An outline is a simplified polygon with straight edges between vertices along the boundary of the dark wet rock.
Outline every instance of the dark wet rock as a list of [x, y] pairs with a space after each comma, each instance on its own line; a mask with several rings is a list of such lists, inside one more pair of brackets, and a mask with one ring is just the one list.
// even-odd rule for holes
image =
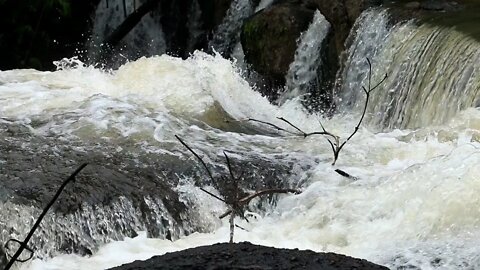
[[[204, 28], [206, 32], [211, 34], [216, 27], [222, 22], [231, 4], [232, 0], [201, 0], [197, 2], [199, 3], [202, 15], [202, 21], [204, 25]], [[205, 46], [207, 41], [205, 40]]]
[[296, 4], [287, 2], [271, 6], [254, 15], [245, 22], [242, 29], [241, 40], [245, 55], [246, 62], [252, 65], [253, 69], [261, 75], [265, 77], [268, 84], [268, 91], [273, 91], [265, 93], [269, 96], [275, 98], [275, 88], [285, 83], [285, 76], [293, 59], [297, 44], [297, 40], [300, 36], [301, 32], [305, 31], [312, 20], [314, 11]]
[[454, 1], [444, 0], [429, 0], [425, 1], [420, 2], [420, 8], [425, 10], [438, 11], [457, 11], [461, 9], [461, 7], [459, 3]]
[[230, 270], [251, 269], [260, 269], [264, 270], [271, 269], [279, 270], [296, 269], [327, 270], [388, 270], [388, 268], [363, 260], [332, 253], [317, 253], [309, 250], [287, 249], [280, 249], [256, 245], [246, 242], [235, 244], [231, 244], [225, 243], [199, 247], [166, 254], [161, 256], [157, 256], [145, 261], [138, 261], [111, 269], [117, 270], [142, 269], [148, 270], [159, 269], [165, 270], [218, 269]]
[[1, 245], [0, 246], [0, 269], [3, 269], [6, 265], [8, 262], [6, 254], [3, 248], [3, 244]]
[[272, 6], [261, 11], [253, 16], [244, 23], [241, 36], [241, 40], [245, 55], [246, 62], [250, 64], [252, 68], [262, 76], [264, 86], [263, 93], [274, 100], [276, 96], [276, 90], [285, 84], [285, 76], [292, 61], [297, 47], [297, 41], [301, 33], [307, 29], [313, 17], [314, 12], [318, 9], [330, 23], [332, 31], [328, 36], [322, 49], [324, 57], [323, 62], [326, 69], [322, 71], [323, 77], [321, 78], [322, 84], [318, 86], [317, 94], [312, 95], [313, 100], [317, 98], [327, 89], [331, 88], [337, 71], [340, 65], [340, 54], [345, 50], [344, 43], [355, 21], [362, 11], [370, 7], [381, 4], [382, 0], [339, 0], [335, 1], [327, 0], [282, 0]]
[[184, 57], [188, 56], [187, 45], [189, 36], [189, 32], [187, 28], [188, 18], [186, 15], [189, 11], [190, 7], [193, 5], [192, 0], [178, 0], [174, 1], [161, 1], [162, 17], [161, 15], [162, 30], [165, 35], [165, 39], [167, 47], [167, 54]]
[[[41, 257], [54, 255], [58, 252], [67, 253], [92, 254], [99, 245], [110, 241], [136, 236], [136, 231], [145, 230], [150, 237], [172, 239], [196, 231], [204, 231], [209, 229], [209, 224], [203, 224], [194, 208], [194, 203], [180, 198], [177, 187], [182, 179], [188, 178], [195, 179], [195, 186], [213, 185], [202, 168], [180, 144], [169, 145], [174, 154], [162, 154], [145, 152], [132, 141], [118, 141], [114, 144], [108, 142], [67, 140], [54, 137], [39, 137], [30, 133], [28, 128], [22, 128], [13, 124], [0, 123], [0, 208], [2, 215], [0, 222], [0, 243], [14, 235], [22, 238], [30, 228], [33, 220], [50, 200], [61, 184], [82, 162], [90, 163], [77, 177], [75, 183], [68, 184], [58, 201], [54, 205], [30, 243], [37, 251], [36, 255]], [[240, 161], [232, 158], [235, 168], [247, 168], [241, 183], [242, 188], [249, 190], [273, 187], [286, 187], [286, 178], [295, 162], [277, 161], [239, 152], [245, 159]], [[220, 174], [228, 175], [222, 157], [211, 157], [215, 164], [211, 165], [216, 177]], [[228, 183], [218, 184], [219, 193], [225, 196], [228, 191]], [[26, 224], [24, 215], [31, 216]], [[15, 136], [10, 135], [13, 129]]]
[[410, 9], [419, 9], [421, 6], [420, 2], [413, 1], [415, 2], [409, 2], [404, 5], [405, 8]]

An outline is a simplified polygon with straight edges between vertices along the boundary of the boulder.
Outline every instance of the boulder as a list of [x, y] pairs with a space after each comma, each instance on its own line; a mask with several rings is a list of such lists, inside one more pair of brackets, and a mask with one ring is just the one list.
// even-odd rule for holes
[[362, 11], [372, 6], [381, 4], [382, 0], [282, 0], [254, 15], [245, 22], [242, 29], [241, 40], [245, 55], [246, 62], [251, 65], [254, 71], [259, 73], [263, 78], [264, 89], [259, 89], [273, 101], [276, 96], [276, 90], [285, 84], [285, 76], [292, 61], [297, 47], [297, 40], [302, 32], [306, 30], [312, 19], [314, 12], [318, 9], [331, 24], [332, 30], [325, 42], [325, 48], [321, 49], [325, 58], [323, 62], [327, 69], [323, 71], [323, 75], [321, 87], [314, 96], [322, 95], [325, 89], [332, 85], [337, 71], [340, 65], [339, 61], [340, 55], [345, 49], [345, 41], [355, 21]]
[[[290, 65], [294, 58], [294, 54], [297, 47], [297, 40], [302, 32], [305, 31], [313, 18], [314, 10], [305, 7], [291, 2], [284, 2], [269, 7], [254, 15], [245, 22], [242, 28], [241, 37], [241, 42], [244, 50], [246, 62], [250, 64], [256, 72], [265, 77], [269, 84], [269, 90], [274, 90], [275, 86], [279, 86], [285, 84], [285, 77]], [[268, 97], [274, 95], [274, 92], [267, 93]]]
[[287, 249], [280, 249], [256, 245], [246, 242], [231, 244], [225, 243], [199, 247], [166, 254], [161, 256], [157, 256], [145, 261], [138, 261], [111, 269], [118, 270], [148, 270], [160, 269], [167, 270], [214, 269], [234, 270], [247, 269], [276, 269], [280, 270], [295, 269], [328, 270], [388, 270], [388, 268], [364, 260], [333, 253], [317, 253], [309, 250]]
[[1, 247], [0, 245], [0, 269], [2, 269], [6, 266], [8, 262], [6, 254], [3, 248], [3, 242]]
[[[0, 218], [0, 246], [13, 236], [19, 235], [24, 236], [30, 229], [34, 220], [51, 199], [63, 181], [82, 163], [89, 162], [88, 166], [77, 176], [75, 182], [68, 184], [43, 220], [29, 243], [36, 251], [34, 255], [43, 258], [60, 253], [92, 254], [98, 246], [107, 242], [135, 236], [138, 230], [147, 231], [149, 237], [174, 239], [192, 232], [210, 230], [211, 223], [196, 210], [197, 205], [195, 201], [184, 198], [178, 190], [179, 183], [185, 179], [195, 179], [195, 185], [202, 186], [213, 185], [203, 169], [180, 144], [172, 144], [170, 150], [176, 154], [162, 154], [137, 150], [132, 141], [119, 141], [112, 143], [105, 141], [66, 141], [34, 135], [29, 128], [20, 124], [0, 122], [0, 209], [2, 216], [7, 218], [7, 224]], [[241, 186], [247, 190], [254, 190], [277, 187], [283, 188], [288, 186], [287, 176], [296, 162], [286, 157], [277, 157], [272, 160], [253, 154], [249, 157], [246, 153], [242, 159], [231, 158], [235, 168], [248, 168], [243, 175]], [[222, 157], [212, 155], [213, 164], [208, 165], [214, 173], [228, 175]], [[217, 191], [226, 198], [230, 186], [228, 181], [219, 181]]]

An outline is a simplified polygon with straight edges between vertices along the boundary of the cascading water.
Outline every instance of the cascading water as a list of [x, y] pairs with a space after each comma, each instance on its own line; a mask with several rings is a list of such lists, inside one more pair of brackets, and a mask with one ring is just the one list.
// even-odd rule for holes
[[[142, 56], [150, 56], [163, 54], [166, 50], [166, 45], [160, 21], [160, 15], [149, 13], [143, 17], [139, 23], [127, 34], [117, 46], [120, 57], [115, 61], [122, 64], [128, 60], [134, 60]], [[129, 15], [145, 1], [141, 0], [125, 1], [123, 0], [102, 0], [98, 5], [95, 14], [92, 36], [90, 41], [89, 58], [92, 61], [97, 61], [101, 50], [101, 43], [126, 19], [125, 15]]]
[[311, 88], [317, 86], [315, 82], [321, 75], [319, 74], [322, 63], [322, 52], [321, 54], [322, 45], [330, 29], [330, 24], [321, 13], [317, 10], [314, 15], [313, 20], [306, 31], [302, 33], [299, 39], [293, 62], [289, 65], [289, 70], [286, 76], [286, 83], [284, 93], [279, 98], [279, 102], [282, 103], [286, 100], [300, 96], [308, 93]]
[[[480, 42], [452, 27], [440, 27], [414, 21], [402, 22], [392, 27], [387, 27], [387, 16], [385, 11], [373, 10], [364, 15], [359, 22], [358, 33], [349, 51], [349, 58], [346, 71], [343, 75], [343, 93], [348, 96], [352, 92], [362, 93], [360, 83], [366, 79], [365, 75], [368, 68], [364, 63], [365, 57], [370, 57], [374, 68], [373, 77], [378, 80], [382, 78], [383, 74], [388, 73], [389, 79], [374, 94], [369, 112], [377, 115], [371, 119], [375, 125], [379, 125], [389, 128], [417, 128], [431, 124], [440, 124], [451, 118], [461, 110], [474, 106], [480, 106]], [[375, 29], [375, 34], [370, 34]], [[382, 44], [375, 48], [376, 44]]]
[[258, 5], [255, 9], [255, 13], [268, 7], [275, 1], [273, 0], [261, 0]]
[[240, 36], [240, 30], [243, 22], [249, 15], [253, 14], [254, 8], [251, 0], [233, 0], [221, 24], [217, 28], [214, 33], [212, 39], [209, 43], [209, 49], [213, 48], [216, 51], [224, 55], [228, 56], [234, 48], [235, 44], [237, 44], [239, 40]]
[[[58, 71], [13, 70], [0, 72], [0, 154], [1, 198], [0, 241], [13, 236], [21, 239], [39, 211], [39, 202], [33, 202], [41, 185], [55, 185], [54, 178], [64, 176], [58, 170], [76, 163], [80, 157], [91, 161], [92, 168], [67, 189], [59, 206], [67, 205], [89, 185], [100, 191], [74, 212], [52, 212], [32, 243], [37, 249], [37, 259], [21, 265], [21, 269], [102, 269], [180, 249], [228, 240], [228, 226], [216, 218], [226, 207], [199, 189], [203, 187], [214, 193], [219, 192], [194, 159], [173, 137], [177, 133], [201, 155], [216, 174], [226, 173], [226, 166], [222, 160], [223, 149], [231, 154], [235, 170], [245, 169], [247, 175], [241, 184], [250, 190], [268, 186], [287, 186], [303, 189], [302, 195], [280, 195], [276, 204], [253, 208], [251, 223], [238, 222], [246, 231], [236, 231], [235, 240], [274, 246], [338, 252], [367, 259], [394, 269], [480, 269], [480, 197], [480, 109], [466, 103], [456, 108], [456, 113], [436, 124], [435, 119], [416, 130], [397, 129], [373, 134], [374, 125], [364, 125], [344, 148], [336, 165], [331, 165], [332, 157], [329, 144], [320, 137], [303, 138], [277, 135], [264, 127], [243, 121], [252, 118], [283, 125], [276, 117], [284, 117], [307, 132], [321, 130], [317, 115], [306, 114], [299, 99], [288, 100], [280, 106], [272, 105], [243, 80], [234, 64], [220, 56], [197, 52], [185, 60], [164, 55], [130, 62], [113, 71], [105, 71], [84, 65], [76, 60], [63, 60]], [[388, 68], [397, 67], [388, 60], [386, 47], [395, 45], [404, 48], [418, 44], [416, 36], [425, 32], [434, 40], [445, 29], [408, 23], [387, 27], [385, 11], [371, 10], [361, 16], [344, 75], [345, 91], [355, 91], [367, 75], [360, 58], [372, 57], [376, 80]], [[321, 121], [327, 130], [344, 138], [351, 134], [360, 116], [355, 108]], [[65, 253], [72, 242], [93, 252], [92, 257]], [[466, 86], [480, 79], [474, 63], [466, 62], [457, 72], [474, 67]], [[407, 71], [436, 66], [443, 67], [442, 62], [420, 63]], [[356, 180], [345, 178], [334, 172], [337, 167], [354, 175]], [[47, 161], [51, 163], [52, 179], [42, 179]], [[382, 95], [372, 98], [371, 107], [378, 110]], [[116, 195], [107, 202], [95, 200], [104, 193]], [[382, 116], [370, 113], [371, 123], [382, 123]], [[459, 95], [444, 95], [451, 104], [457, 104]], [[468, 49], [471, 44], [460, 37], [459, 47]], [[371, 28], [382, 30], [375, 33], [362, 27], [372, 21]], [[407, 36], [406, 42], [393, 44], [393, 40]], [[385, 45], [374, 50], [378, 40], [386, 40]], [[376, 94], [393, 84], [390, 80]], [[445, 59], [448, 63], [460, 65], [457, 61]], [[168, 232], [175, 241], [165, 240]], [[130, 232], [140, 230], [136, 238]], [[404, 57], [400, 50], [397, 57]]]

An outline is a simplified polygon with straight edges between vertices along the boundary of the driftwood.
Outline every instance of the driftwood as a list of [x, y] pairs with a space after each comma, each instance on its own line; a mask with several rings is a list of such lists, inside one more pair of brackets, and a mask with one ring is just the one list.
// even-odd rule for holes
[[[239, 180], [242, 178], [243, 172], [237, 178], [234, 175], [231, 162], [225, 150], [223, 153], [227, 164], [232, 184], [232, 194], [228, 194], [230, 195], [228, 200], [214, 194], [202, 188], [199, 188], [209, 195], [224, 203], [228, 206], [228, 210], [218, 218], [222, 219], [229, 216], [230, 234], [229, 242], [233, 244], [234, 232], [234, 227], [242, 228], [234, 223], [235, 216], [242, 217], [248, 221], [244, 215], [244, 208], [249, 204], [252, 199], [263, 195], [267, 195], [285, 193], [290, 193], [299, 194], [300, 191], [293, 189], [267, 189], [258, 191], [243, 197], [240, 196], [239, 191]], [[202, 165], [215, 185], [216, 181], [208, 167], [201, 157], [177, 135], [175, 135], [182, 145], [186, 147], [197, 159]], [[227, 179], [222, 176], [223, 181]]]
[[[56, 201], [68, 183], [74, 181], [77, 174], [87, 166], [87, 163], [84, 163], [71, 174], [61, 185], [52, 199], [44, 209], [38, 218], [30, 231], [24, 241], [20, 241], [16, 239], [9, 239], [5, 244], [5, 251], [9, 250], [9, 243], [14, 242], [21, 244], [19, 248], [11, 258], [4, 269], [5, 270], [9, 270], [15, 262], [25, 262], [31, 259], [33, 256], [34, 251], [28, 247], [28, 243], [36, 230], [39, 226], [44, 217], [52, 206]], [[28, 258], [24, 260], [20, 260], [19, 258], [21, 254], [24, 250], [28, 250], [30, 253]]]
[[325, 136], [331, 147], [333, 154], [333, 160], [332, 165], [334, 165], [338, 159], [340, 152], [348, 141], [356, 134], [360, 126], [364, 119], [368, 105], [370, 97], [371, 92], [378, 88], [388, 77], [386, 73], [384, 78], [374, 86], [371, 85], [372, 67], [370, 60], [367, 58], [369, 68], [368, 81], [368, 88], [361, 86], [366, 96], [365, 102], [363, 110], [361, 117], [358, 122], [353, 131], [348, 137], [347, 139], [342, 142], [340, 139], [340, 137], [326, 130], [320, 121], [319, 123], [322, 129], [321, 131], [318, 131], [307, 133], [286, 119], [282, 117], [276, 118], [284, 122], [289, 126], [295, 130], [292, 131], [269, 122], [264, 121], [251, 118], [245, 119], [248, 121], [257, 122], [287, 133], [292, 135], [304, 137], [304, 138], [315, 135], [321, 135]]

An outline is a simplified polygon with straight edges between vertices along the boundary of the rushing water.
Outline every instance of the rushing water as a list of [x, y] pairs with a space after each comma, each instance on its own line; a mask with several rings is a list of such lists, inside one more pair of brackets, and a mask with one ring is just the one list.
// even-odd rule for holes
[[480, 54], [478, 41], [452, 27], [443, 27], [421, 24], [415, 21], [402, 22], [392, 26], [388, 26], [388, 12], [379, 10], [372, 10], [363, 14], [357, 22], [358, 32], [349, 51], [349, 57], [346, 70], [343, 75], [343, 91], [349, 100], [357, 100], [357, 94], [362, 93], [361, 82], [366, 80], [368, 68], [364, 60], [366, 55], [372, 59], [374, 80], [380, 80], [386, 73], [391, 78], [378, 89], [378, 94], [373, 97], [374, 106], [370, 107], [370, 112], [377, 114], [372, 120], [375, 124], [389, 128], [417, 128], [434, 123], [439, 124], [450, 118], [463, 109], [480, 105]]
[[[380, 132], [384, 126], [383, 114], [378, 114], [386, 89], [405, 77], [393, 73], [383, 87], [375, 92], [367, 115], [369, 119], [342, 151], [336, 166], [331, 166], [332, 154], [327, 141], [318, 137], [302, 138], [268, 132], [265, 127], [242, 121], [248, 117], [283, 125], [276, 117], [284, 117], [306, 131], [320, 130], [319, 119], [329, 131], [345, 138], [352, 132], [360, 116], [362, 99], [328, 119], [306, 113], [299, 99], [291, 99], [279, 106], [273, 106], [243, 79], [234, 64], [220, 56], [198, 52], [185, 60], [164, 55], [140, 59], [126, 64], [114, 71], [106, 71], [84, 65], [76, 60], [63, 60], [58, 71], [13, 70], [0, 72], [0, 114], [3, 125], [22, 125], [33, 137], [53, 139], [63, 144], [94, 144], [105, 152], [127, 149], [134, 160], [148, 154], [156, 156], [191, 156], [173, 137], [177, 134], [203, 155], [208, 164], [218, 163], [225, 149], [238, 161], [267, 160], [266, 168], [282, 160], [292, 166], [288, 174], [279, 175], [277, 180], [286, 185], [302, 189], [300, 195], [281, 195], [275, 205], [266, 205], [253, 209], [251, 223], [237, 221], [249, 231], [236, 231], [235, 240], [274, 246], [338, 252], [367, 259], [397, 269], [480, 269], [480, 178], [480, 109], [474, 103], [464, 102], [461, 95], [447, 94], [453, 89], [438, 76], [429, 76], [434, 85], [431, 91], [438, 92], [437, 102], [443, 103], [448, 115], [430, 115], [436, 105], [418, 97], [397, 106], [409, 111], [422, 102], [431, 117], [422, 119], [418, 128], [407, 117], [395, 118], [395, 124]], [[61, 219], [50, 216], [49, 222], [57, 221], [59, 225], [42, 227], [45, 245], [33, 243], [44, 249], [39, 251], [39, 258], [21, 265], [21, 269], [102, 269], [176, 250], [228, 240], [228, 225], [215, 218], [226, 209], [222, 204], [202, 192], [197, 184], [197, 174], [178, 174], [175, 191], [190, 208], [185, 217], [197, 225], [187, 224], [184, 229], [204, 231], [190, 234], [177, 233], [172, 241], [149, 237], [142, 231], [135, 239], [115, 234], [108, 220], [128, 212], [131, 229], [145, 229], [140, 212], [129, 202], [122, 199], [108, 209], [82, 208], [86, 213]], [[363, 15], [363, 22], [376, 22], [370, 26], [383, 31], [365, 33], [352, 42], [356, 51], [348, 60], [352, 65], [346, 85], [365, 83], [366, 70], [359, 58], [369, 56], [375, 65], [385, 65], [375, 69], [374, 79], [384, 72], [398, 66], [389, 62], [386, 47], [396, 45], [392, 50], [404, 51], [403, 46], [416, 49], [417, 35], [434, 38], [445, 31], [445, 40], [458, 33], [407, 23], [391, 27], [385, 24], [385, 13], [373, 11]], [[52, 243], [55, 233], [68, 238], [62, 226], [78, 222], [102, 222], [107, 227], [104, 239], [91, 238], [92, 256], [62, 254], [61, 246]], [[0, 220], [1, 240], [8, 238], [12, 227], [21, 227], [14, 236], [21, 238], [32, 218], [24, 215], [36, 216], [39, 209], [2, 201], [0, 208], [9, 218]], [[466, 89], [479, 79], [475, 62], [468, 62], [454, 70], [462, 76], [472, 66], [467, 84], [451, 81], [454, 86]], [[151, 198], [145, 198], [153, 211], [171, 220], [161, 202]], [[387, 40], [384, 46], [372, 51], [364, 46], [373, 40]], [[337, 167], [355, 176], [356, 180], [343, 177], [334, 172]], [[467, 49], [478, 45], [459, 37], [461, 47]], [[169, 160], [156, 159], [159, 170], [169, 170], [161, 164]], [[478, 86], [475, 92], [465, 91], [465, 96], [478, 98]], [[6, 144], [23, 138], [6, 137]], [[20, 148], [32, 147], [32, 143], [19, 143]], [[205, 187], [216, 193], [211, 184], [205, 183]], [[196, 164], [196, 159], [190, 158], [184, 162]], [[448, 63], [460, 65], [458, 61], [447, 59]], [[0, 166], [8, 162], [0, 157]], [[419, 60], [406, 57], [404, 62]], [[441, 63], [436, 63], [438, 69], [443, 70]], [[414, 88], [419, 91], [430, 85]], [[419, 63], [416, 71], [426, 63]]]
[[290, 64], [288, 72], [286, 76], [286, 83], [284, 92], [279, 99], [280, 102], [284, 102], [285, 100], [309, 93], [312, 88], [318, 86], [315, 81], [321, 77], [319, 70], [322, 64], [322, 45], [330, 29], [330, 24], [322, 14], [317, 10], [310, 25], [307, 30], [300, 35], [296, 52], [295, 51], [294, 61]]
[[240, 30], [244, 20], [254, 12], [254, 8], [253, 4], [251, 0], [233, 0], [222, 22], [217, 28], [214, 33], [211, 41], [210, 39], [209, 45], [210, 49], [212, 48], [218, 52], [227, 56], [231, 53], [240, 38]]

